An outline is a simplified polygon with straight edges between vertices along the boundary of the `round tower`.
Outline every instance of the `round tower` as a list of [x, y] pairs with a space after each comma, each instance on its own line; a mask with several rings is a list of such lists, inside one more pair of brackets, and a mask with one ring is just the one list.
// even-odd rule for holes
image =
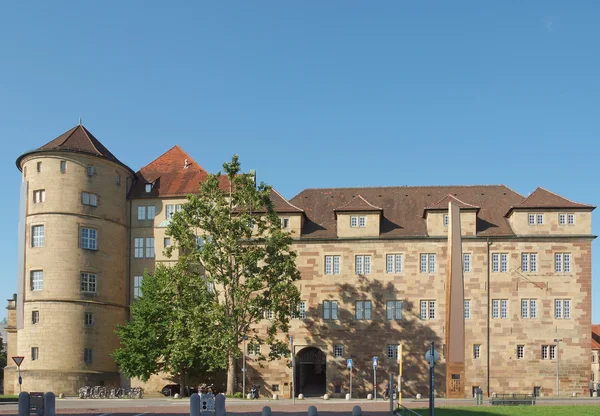
[[21, 367], [24, 391], [52, 391], [56, 393], [74, 393], [84, 385], [119, 385], [120, 379], [117, 367], [110, 355], [120, 344], [115, 331], [115, 325], [125, 323], [128, 316], [128, 228], [127, 189], [134, 177], [134, 172], [115, 157], [84, 126], [78, 125], [40, 148], [21, 155], [15, 163], [22, 172], [21, 205], [19, 228], [19, 292], [17, 310], [17, 354], [25, 357]]

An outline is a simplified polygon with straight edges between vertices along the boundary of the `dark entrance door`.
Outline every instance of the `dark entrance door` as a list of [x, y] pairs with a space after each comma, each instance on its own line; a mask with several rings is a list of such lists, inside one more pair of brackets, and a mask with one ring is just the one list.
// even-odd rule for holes
[[326, 392], [326, 357], [324, 352], [317, 348], [313, 347], [305, 347], [297, 353], [295, 362], [296, 366], [295, 385], [295, 395], [302, 394], [306, 397], [323, 396]]

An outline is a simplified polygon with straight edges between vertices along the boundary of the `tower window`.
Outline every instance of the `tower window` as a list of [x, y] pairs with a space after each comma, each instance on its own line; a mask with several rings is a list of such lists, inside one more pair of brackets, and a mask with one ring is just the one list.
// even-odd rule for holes
[[42, 162], [37, 162], [37, 171], [38, 173], [42, 172]]
[[87, 326], [93, 326], [94, 324], [94, 314], [90, 312], [85, 312], [84, 319], [84, 325]]
[[93, 350], [90, 348], [85, 348], [84, 351], [84, 362], [87, 363], [92, 363], [93, 359]]
[[39, 311], [32, 311], [32, 324], [38, 324], [39, 322], [40, 317], [39, 315]]
[[61, 161], [60, 162], [60, 172], [62, 173], [66, 173], [67, 167], [67, 162], [63, 160]]
[[32, 347], [31, 350], [31, 357], [32, 361], [38, 360], [39, 356], [39, 347]]
[[119, 174], [117, 174], [116, 177], [116, 185], [118, 185], [119, 186], [121, 182], [121, 178]]
[[87, 166], [87, 176], [91, 177], [92, 176], [93, 176], [95, 171], [93, 166]]
[[45, 202], [45, 190], [41, 189], [43, 190], [37, 190], [33, 191], [33, 201], [34, 203], [38, 203]]

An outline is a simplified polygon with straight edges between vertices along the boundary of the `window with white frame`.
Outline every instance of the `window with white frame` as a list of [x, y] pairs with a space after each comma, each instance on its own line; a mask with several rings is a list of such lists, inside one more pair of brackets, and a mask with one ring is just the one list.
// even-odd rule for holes
[[153, 187], [151, 183], [146, 183], [145, 186], [145, 191], [146, 193], [150, 193], [152, 191], [152, 187]]
[[296, 310], [292, 310], [292, 319], [306, 319], [307, 315], [307, 305], [306, 301], [301, 301], [298, 305], [298, 309], [296, 314]]
[[359, 216], [359, 227], [362, 228], [366, 227], [366, 217], [364, 216]]
[[517, 345], [517, 359], [523, 359], [524, 357], [524, 345]]
[[134, 276], [134, 299], [136, 299], [142, 296], [142, 283], [144, 276], [142, 275], [138, 275], [140, 276]]
[[337, 301], [333, 301], [325, 300], [327, 301], [323, 301], [323, 319], [326, 320], [337, 320], [338, 318], [338, 303]]
[[521, 317], [524, 318], [528, 318], [535, 319], [537, 316], [537, 300], [535, 299], [522, 299], [521, 302]]
[[559, 225], [566, 225], [566, 214], [564, 213], [559, 213], [558, 215]]
[[555, 299], [555, 319], [571, 319], [571, 299]]
[[542, 360], [554, 360], [555, 358], [555, 345], [542, 345], [541, 354], [542, 356]]
[[152, 220], [155, 218], [156, 208], [154, 205], [150, 205], [152, 206], [147, 206], [147, 218], [148, 220]]
[[571, 270], [571, 254], [569, 253], [556, 253], [555, 256], [555, 272], [558, 273], [569, 273]]
[[351, 228], [355, 228], [358, 227], [358, 217], [356, 216], [351, 216], [350, 219], [350, 224]]
[[144, 238], [135, 238], [134, 241], [134, 257], [137, 258], [143, 258], [144, 256]]
[[91, 166], [87, 166], [87, 174], [89, 177], [93, 176], [95, 171], [93, 166], [89, 165]]
[[66, 173], [67, 167], [67, 162], [65, 160], [61, 160], [63, 161], [60, 161], [60, 172], [62, 173]]
[[343, 357], [344, 353], [344, 348], [342, 344], [334, 344], [334, 357]]
[[431, 253], [422, 253], [420, 256], [420, 269], [421, 273], [434, 273], [436, 268], [436, 255]]
[[261, 351], [261, 346], [260, 344], [256, 344], [250, 343], [252, 344], [248, 344], [247, 351], [248, 349], [248, 355], [252, 355], [257, 356], [255, 355], [260, 355]]
[[493, 253], [492, 256], [492, 272], [500, 272], [504, 273], [508, 272], [508, 253]]
[[500, 315], [501, 319], [507, 319], [508, 317], [508, 300], [504, 299], [502, 299], [501, 302], [501, 313]]
[[444, 214], [443, 221], [443, 223], [444, 227], [448, 227], [449, 225], [449, 216], [448, 214]]
[[270, 320], [274, 318], [274, 311], [272, 310], [265, 310], [264, 309], [263, 314], [264, 319], [270, 319]]
[[464, 302], [464, 319], [470, 319], [471, 317], [470, 299], [465, 299]]
[[567, 214], [567, 225], [574, 225], [575, 221], [575, 215], [573, 214]]
[[539, 225], [543, 224], [543, 214], [537, 214], [536, 217], [536, 224]]
[[371, 301], [356, 301], [355, 304], [355, 319], [358, 320], [370, 320], [371, 318], [371, 312], [372, 306]]
[[93, 359], [93, 349], [89, 348], [84, 348], [84, 362], [90, 364], [88, 363], [92, 363]]
[[388, 254], [386, 257], [386, 272], [389, 273], [401, 273], [403, 268], [403, 258], [402, 254]]
[[43, 190], [34, 190], [33, 193], [33, 203], [40, 203], [45, 202], [45, 190], [41, 189]]
[[533, 273], [537, 272], [537, 253], [522, 253], [521, 258], [521, 271], [524, 272], [529, 272]]
[[94, 207], [98, 205], [98, 196], [95, 194], [86, 192], [82, 192], [82, 203], [83, 205], [94, 206]]
[[401, 320], [402, 318], [402, 301], [400, 300], [390, 300], [386, 302], [386, 319], [389, 320]]
[[434, 300], [421, 300], [420, 303], [420, 315], [421, 319], [425, 320], [428, 319], [430, 320], [435, 319], [435, 307], [436, 301]]
[[366, 217], [364, 216], [351, 216], [350, 219], [350, 226], [353, 228], [362, 228], [366, 227]]
[[285, 229], [289, 229], [290, 227], [290, 219], [286, 217], [280, 219], [281, 223], [281, 228]]
[[39, 358], [39, 347], [31, 347], [31, 357], [32, 361], [38, 360]]
[[94, 273], [84, 272], [80, 272], [80, 288], [81, 292], [86, 293], [97, 293], [97, 275]]
[[466, 272], [470, 272], [471, 270], [471, 254], [467, 253], [463, 254], [463, 271]]
[[35, 310], [33, 311], [32, 312], [32, 324], [38, 324], [40, 319], [39, 311]]
[[492, 318], [495, 319], [499, 318], [499, 300], [495, 299], [493, 300], [492, 301]]
[[371, 273], [371, 256], [369, 255], [359, 255], [355, 256], [355, 273], [358, 275], [366, 275]]
[[97, 230], [92, 228], [81, 227], [80, 236], [81, 234], [81, 248], [86, 249], [93, 250], [97, 250]]
[[93, 326], [94, 324], [94, 314], [90, 312], [85, 312], [84, 317], [84, 325], [87, 326]]
[[41, 270], [34, 270], [30, 272], [30, 286], [32, 291], [39, 291], [43, 289], [43, 271]]
[[137, 219], [140, 220], [145, 220], [146, 218], [146, 207], [144, 206], [138, 206], [138, 214]]
[[508, 253], [501, 253], [501, 266], [500, 270], [503, 274], [504, 273], [508, 272]]
[[473, 347], [473, 357], [474, 359], [478, 359], [480, 358], [481, 346], [480, 344], [474, 344]]
[[169, 204], [165, 206], [165, 211], [166, 219], [171, 219], [175, 213], [175, 205]]
[[556, 358], [556, 345], [550, 345], [549, 352], [550, 361], [551, 360], [555, 360]]
[[528, 214], [528, 224], [531, 225], [535, 225], [536, 221], [535, 214]]
[[386, 350], [386, 355], [388, 359], [397, 359], [398, 357], [398, 345], [390, 344], [388, 344]]
[[145, 239], [146, 243], [145, 252], [145, 257], [148, 258], [153, 258], [155, 255], [155, 248], [154, 244], [155, 240], [153, 237], [150, 237]]
[[43, 247], [44, 245], [45, 233], [44, 226], [42, 225], [34, 225], [36, 226], [32, 226], [32, 247]]
[[492, 318], [495, 319], [507, 319], [508, 317], [508, 300], [506, 299], [493, 299], [492, 302]]
[[339, 274], [340, 272], [340, 256], [338, 255], [328, 255], [326, 256], [325, 257], [325, 274], [328, 275], [335, 274]]

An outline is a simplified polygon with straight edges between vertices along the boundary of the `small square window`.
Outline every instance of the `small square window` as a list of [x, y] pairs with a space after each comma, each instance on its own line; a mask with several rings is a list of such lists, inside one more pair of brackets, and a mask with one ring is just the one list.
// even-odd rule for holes
[[343, 345], [339, 344], [335, 344], [334, 347], [334, 357], [343, 357], [344, 353], [344, 349]]
[[397, 359], [398, 357], [398, 345], [387, 345], [386, 351], [386, 355], [388, 359]]
[[87, 166], [87, 176], [92, 177], [94, 174], [95, 170], [93, 166]]
[[273, 384], [272, 387], [272, 391], [275, 392], [276, 392], [280, 390], [279, 385], [280, 384]]

